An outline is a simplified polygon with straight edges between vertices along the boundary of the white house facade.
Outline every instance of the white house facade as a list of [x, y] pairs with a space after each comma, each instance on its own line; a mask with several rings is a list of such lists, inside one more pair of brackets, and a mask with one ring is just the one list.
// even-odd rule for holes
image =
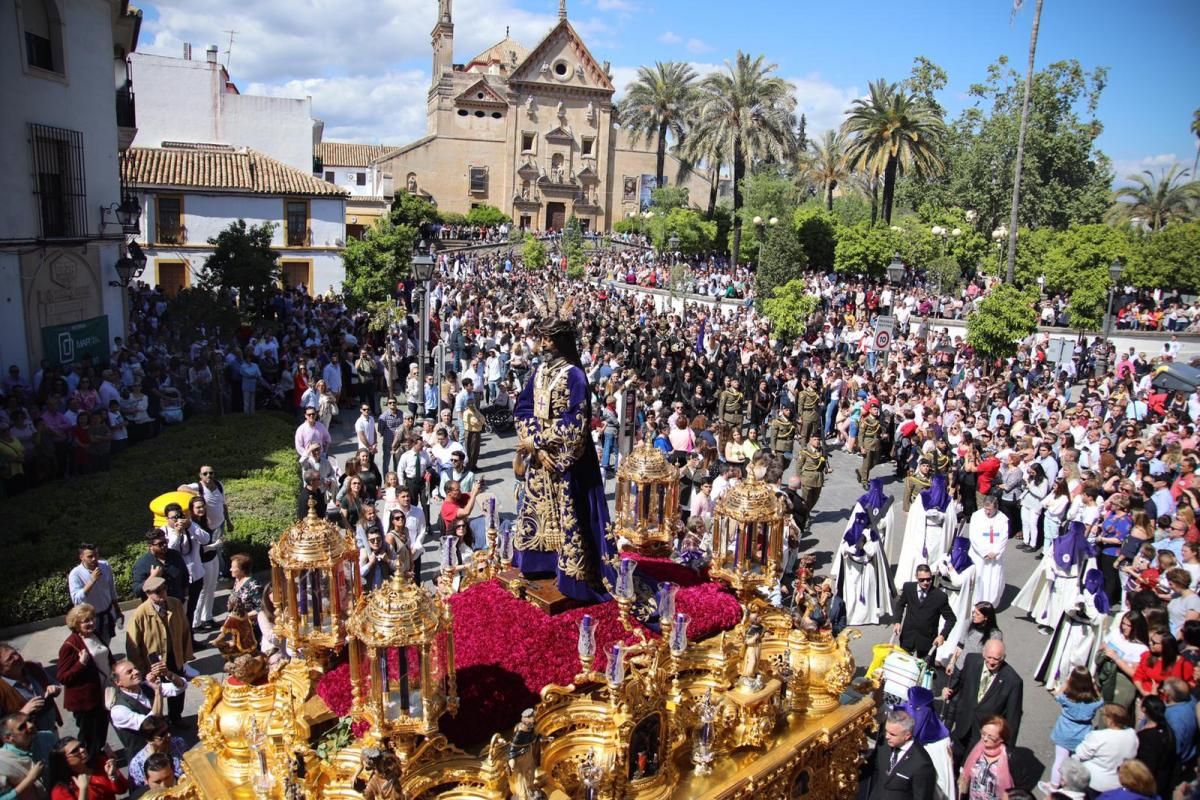
[[395, 148], [390, 146], [331, 142], [319, 142], [314, 151], [313, 175], [349, 191], [346, 210], [347, 238], [360, 238], [379, 218], [388, 214], [394, 197], [393, 175], [380, 164]]
[[6, 366], [16, 364], [27, 377], [43, 358], [55, 363], [107, 357], [113, 337], [122, 335], [125, 290], [117, 283], [116, 262], [125, 255], [125, 234], [114, 213], [123, 200], [118, 159], [135, 134], [132, 90], [126, 61], [137, 44], [142, 15], [124, 0], [13, 0], [0, 15], [0, 152], [5, 153], [5, 169], [0, 170], [0, 304], [0, 361]]
[[209, 46], [204, 60], [193, 60], [190, 44], [184, 44], [183, 58], [137, 53], [130, 60], [137, 80], [141, 110], [136, 144], [140, 147], [160, 147], [165, 142], [199, 142], [252, 148], [303, 172], [312, 172], [314, 146], [320, 141], [323, 124], [311, 116], [311, 98], [291, 98], [244, 95], [239, 92], [224, 66], [218, 63], [216, 46]]
[[144, 281], [162, 287], [169, 296], [198, 282], [205, 262], [215, 248], [208, 242], [235, 221], [243, 218], [248, 225], [274, 224], [273, 246], [278, 252], [284, 285], [303, 286], [312, 294], [341, 290], [344, 274], [342, 259], [345, 237], [345, 190], [247, 147], [178, 144], [160, 148], [131, 148], [125, 163], [125, 180], [137, 192], [144, 210], [142, 232], [139, 242], [148, 260]]

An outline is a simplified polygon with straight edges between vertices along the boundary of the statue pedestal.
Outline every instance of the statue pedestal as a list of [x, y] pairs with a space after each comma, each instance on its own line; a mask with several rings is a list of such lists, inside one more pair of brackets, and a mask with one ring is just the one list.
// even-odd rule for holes
[[562, 594], [557, 588], [554, 577], [534, 578], [525, 577], [518, 569], [510, 569], [499, 573], [496, 578], [510, 593], [535, 605], [548, 615], [553, 616], [584, 604]]
[[777, 702], [782, 684], [777, 678], [771, 678], [759, 689], [738, 685], [725, 696], [734, 721], [731, 730], [731, 744], [734, 749], [741, 747], [763, 747], [777, 724]]

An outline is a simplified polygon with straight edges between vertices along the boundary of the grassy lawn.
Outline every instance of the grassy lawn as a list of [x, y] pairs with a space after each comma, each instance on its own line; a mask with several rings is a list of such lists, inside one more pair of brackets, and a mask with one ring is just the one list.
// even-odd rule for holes
[[0, 627], [61, 615], [70, 608], [66, 576], [77, 562], [77, 543], [84, 541], [96, 543], [113, 568], [121, 597], [131, 597], [130, 574], [133, 562], [145, 551], [143, 536], [153, 522], [148, 505], [154, 497], [196, 480], [200, 464], [212, 464], [226, 491], [236, 529], [228, 538], [227, 555], [242, 550], [254, 556], [256, 570], [267, 567], [266, 547], [295, 519], [296, 456], [291, 444], [296, 424], [286, 415], [262, 413], [252, 417], [197, 418], [164, 430], [158, 438], [134, 446], [115, 458], [110, 471], [52, 483], [0, 502], [0, 518], [4, 519], [3, 557], [0, 561]]

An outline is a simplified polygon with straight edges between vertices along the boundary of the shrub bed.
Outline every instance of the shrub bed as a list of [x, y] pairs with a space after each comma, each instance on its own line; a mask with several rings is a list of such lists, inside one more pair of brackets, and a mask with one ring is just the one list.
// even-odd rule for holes
[[294, 520], [296, 491], [296, 455], [291, 445], [295, 423], [285, 414], [260, 413], [252, 417], [240, 415], [194, 418], [179, 426], [166, 427], [158, 438], [138, 444], [113, 459], [111, 470], [47, 484], [0, 502], [5, 531], [3, 557], [0, 561], [0, 626], [8, 626], [60, 615], [70, 608], [66, 576], [77, 563], [77, 544], [83, 540], [97, 544], [113, 568], [119, 593], [124, 598], [131, 597], [131, 565], [145, 550], [143, 535], [153, 522], [148, 505], [156, 496], [196, 480], [200, 464], [211, 464], [225, 488], [236, 528], [228, 537], [227, 554], [241, 550], [254, 556], [256, 569], [267, 568], [267, 547]]

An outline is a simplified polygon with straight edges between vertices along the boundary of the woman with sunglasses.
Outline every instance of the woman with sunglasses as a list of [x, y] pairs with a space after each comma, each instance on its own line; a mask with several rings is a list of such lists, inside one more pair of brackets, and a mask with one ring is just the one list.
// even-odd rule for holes
[[50, 800], [114, 800], [129, 790], [128, 780], [118, 769], [115, 761], [104, 751], [91, 756], [87, 747], [75, 737], [65, 737], [60, 739], [51, 752], [49, 759], [49, 772]]
[[169, 757], [176, 779], [183, 776], [182, 762], [187, 746], [181, 737], [171, 735], [168, 723], [163, 717], [149, 716], [141, 724], [140, 732], [148, 743], [130, 759], [129, 770], [129, 780], [134, 788], [147, 786], [146, 771], [145, 766], [148, 759], [156, 753], [161, 753]]

